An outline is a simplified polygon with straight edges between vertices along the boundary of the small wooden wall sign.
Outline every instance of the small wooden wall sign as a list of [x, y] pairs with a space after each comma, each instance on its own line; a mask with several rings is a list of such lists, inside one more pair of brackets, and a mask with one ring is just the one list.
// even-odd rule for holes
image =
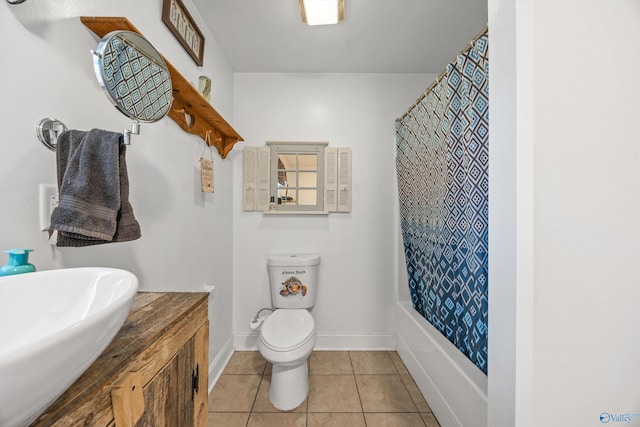
[[191, 56], [198, 66], [202, 66], [203, 62], [205, 38], [181, 0], [163, 0], [162, 16], [162, 20], [176, 38], [187, 52]]

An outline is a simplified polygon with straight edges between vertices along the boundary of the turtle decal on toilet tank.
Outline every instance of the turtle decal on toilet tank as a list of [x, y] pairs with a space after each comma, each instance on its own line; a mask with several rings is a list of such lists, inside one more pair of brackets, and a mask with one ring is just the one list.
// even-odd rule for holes
[[280, 295], [288, 297], [291, 296], [300, 295], [300, 297], [304, 297], [307, 292], [307, 286], [302, 283], [298, 277], [292, 276], [285, 281], [281, 283], [284, 288], [280, 291]]
[[280, 309], [310, 309], [314, 307], [317, 297], [318, 272], [320, 260], [320, 255], [299, 255], [295, 256], [283, 255], [275, 255], [270, 257], [268, 266], [269, 276], [270, 294], [273, 307]]

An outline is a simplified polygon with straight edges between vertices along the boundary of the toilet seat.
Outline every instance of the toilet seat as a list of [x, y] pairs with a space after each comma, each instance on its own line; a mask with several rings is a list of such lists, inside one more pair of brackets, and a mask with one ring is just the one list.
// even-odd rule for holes
[[315, 323], [313, 318], [309, 312], [305, 309], [277, 309], [264, 322], [261, 329], [260, 338], [263, 344], [272, 351], [283, 352], [295, 350], [303, 346], [315, 337]]

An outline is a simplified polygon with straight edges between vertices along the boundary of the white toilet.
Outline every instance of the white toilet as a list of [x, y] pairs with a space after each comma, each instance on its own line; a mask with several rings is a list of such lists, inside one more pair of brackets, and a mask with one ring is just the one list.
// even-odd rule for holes
[[265, 318], [261, 326], [258, 347], [260, 352], [273, 366], [269, 396], [273, 405], [280, 410], [290, 410], [296, 408], [306, 399], [308, 392], [308, 367], [307, 360], [313, 349], [316, 341], [316, 331], [314, 319], [308, 310], [314, 306], [316, 301], [320, 255], [280, 255], [269, 257], [268, 263], [272, 305], [275, 309], [271, 315]]

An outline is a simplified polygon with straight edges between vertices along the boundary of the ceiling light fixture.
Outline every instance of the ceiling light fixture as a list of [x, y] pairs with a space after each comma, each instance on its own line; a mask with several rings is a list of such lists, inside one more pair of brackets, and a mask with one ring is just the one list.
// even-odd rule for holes
[[298, 0], [303, 22], [308, 25], [323, 25], [336, 24], [344, 20], [345, 12], [345, 0]]

